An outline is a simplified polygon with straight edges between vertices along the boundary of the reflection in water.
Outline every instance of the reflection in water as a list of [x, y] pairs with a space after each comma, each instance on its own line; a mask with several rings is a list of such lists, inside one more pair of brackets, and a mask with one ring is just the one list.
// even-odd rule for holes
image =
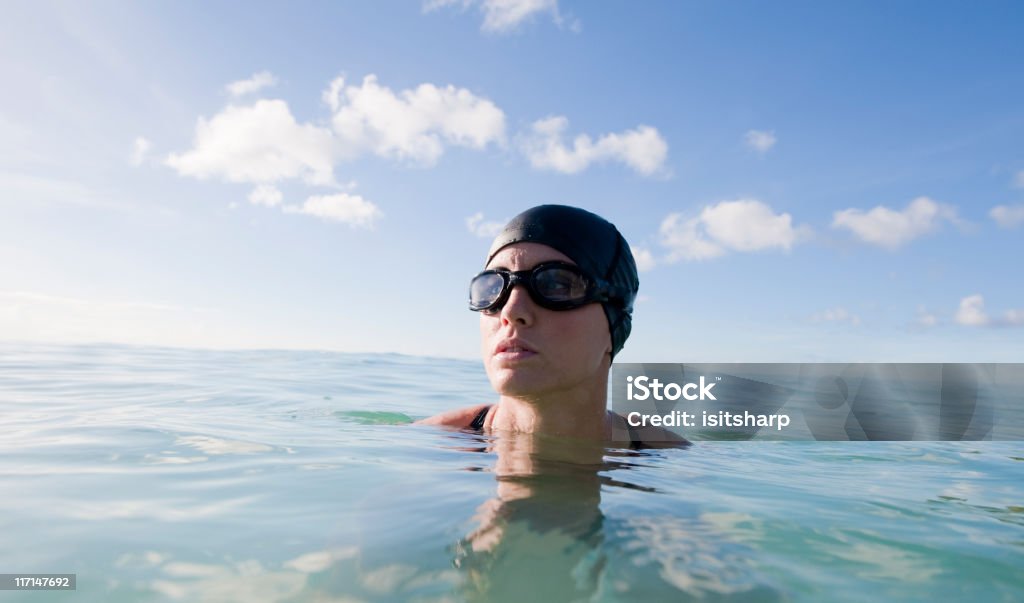
[[461, 597], [470, 601], [519, 601], [540, 598], [553, 601], [573, 601], [674, 593], [674, 598], [778, 598], [744, 571], [742, 562], [711, 568], [702, 559], [736, 560], [740, 548], [700, 518], [694, 506], [676, 501], [673, 513], [654, 513], [644, 518], [610, 518], [601, 510], [601, 488], [621, 488], [653, 495], [661, 492], [608, 474], [634, 468], [649, 455], [629, 450], [609, 450], [599, 444], [524, 434], [506, 434], [486, 440], [485, 450], [498, 455], [494, 468], [498, 486], [497, 496], [481, 504], [474, 519], [478, 524], [456, 547], [455, 564], [466, 576]]
[[531, 600], [542, 596], [546, 600], [568, 601], [589, 598], [596, 590], [606, 559], [603, 551], [604, 517], [600, 509], [602, 471], [609, 468], [604, 462], [604, 447], [599, 445], [573, 442], [528, 434], [510, 434], [491, 440], [491, 451], [497, 454], [494, 470], [497, 481], [497, 496], [480, 505], [476, 519], [480, 526], [460, 542], [455, 564], [467, 572], [466, 597], [470, 600], [502, 599]]
[[634, 484], [626, 479], [613, 479], [607, 474], [630, 469], [650, 456], [644, 452], [606, 450], [603, 446], [524, 434], [506, 434], [489, 440], [488, 451], [498, 455], [493, 469], [497, 482], [497, 495], [480, 506], [474, 520], [478, 526], [457, 544], [454, 563], [466, 576], [459, 597], [472, 601], [519, 601], [535, 599], [565, 601], [625, 598], [674, 592], [673, 598], [747, 599], [774, 600], [779, 596], [746, 572], [742, 558], [747, 547], [734, 543], [701, 518], [696, 506], [681, 500], [661, 499], [676, 508], [672, 513], [652, 513], [647, 517], [609, 518], [601, 509], [602, 488], [624, 488], [647, 496], [664, 494], [653, 488]]

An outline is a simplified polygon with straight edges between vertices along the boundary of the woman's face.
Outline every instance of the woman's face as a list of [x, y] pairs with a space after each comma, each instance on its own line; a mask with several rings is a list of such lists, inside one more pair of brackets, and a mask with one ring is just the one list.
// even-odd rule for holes
[[[526, 398], [572, 391], [578, 388], [592, 388], [605, 382], [598, 378], [606, 376], [610, 363], [611, 341], [605, 314], [600, 304], [594, 303], [568, 311], [549, 310], [535, 304], [523, 286], [516, 286], [512, 290], [504, 306], [494, 313], [480, 312], [482, 352], [487, 373], [493, 387], [499, 394]], [[516, 243], [500, 250], [486, 268], [514, 271], [528, 270], [543, 262], [556, 260], [574, 264], [567, 256], [548, 246], [536, 243]]]

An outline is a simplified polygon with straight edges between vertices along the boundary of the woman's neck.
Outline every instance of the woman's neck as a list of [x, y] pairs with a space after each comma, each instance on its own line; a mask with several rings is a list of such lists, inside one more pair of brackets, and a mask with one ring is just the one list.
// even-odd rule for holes
[[597, 380], [587, 388], [580, 388], [533, 397], [502, 396], [490, 422], [489, 429], [524, 433], [532, 433], [584, 439], [608, 439], [611, 435], [611, 427], [606, 406], [607, 402], [607, 378]]

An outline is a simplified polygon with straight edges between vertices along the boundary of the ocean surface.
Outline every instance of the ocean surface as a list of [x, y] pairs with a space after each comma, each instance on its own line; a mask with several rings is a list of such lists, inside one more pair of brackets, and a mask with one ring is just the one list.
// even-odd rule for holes
[[530, 601], [742, 601], [1024, 601], [1024, 445], [1016, 442], [698, 442], [687, 449], [627, 451], [525, 437], [492, 437], [411, 425], [411, 421], [450, 408], [494, 400], [480, 363], [406, 356], [284, 351], [207, 351], [110, 345], [66, 346], [6, 343], [0, 354], [0, 573], [76, 573], [76, 592], [0, 591], [0, 602], [13, 601]]

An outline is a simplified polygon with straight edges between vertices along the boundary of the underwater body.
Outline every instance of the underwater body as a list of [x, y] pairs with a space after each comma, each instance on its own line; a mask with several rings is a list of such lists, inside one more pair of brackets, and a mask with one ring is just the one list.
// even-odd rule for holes
[[57, 345], [0, 343], [0, 505], [0, 573], [76, 573], [76, 591], [7, 591], [0, 596], [9, 601], [509, 601], [542, 595], [548, 600], [615, 601], [635, 600], [838, 601], [1024, 600], [1024, 447], [1018, 442], [844, 442], [700, 441], [685, 449], [623, 450], [530, 436], [475, 434], [410, 423], [439, 411], [497, 400], [479, 362], [396, 355], [293, 351], [212, 351], [114, 345]]

